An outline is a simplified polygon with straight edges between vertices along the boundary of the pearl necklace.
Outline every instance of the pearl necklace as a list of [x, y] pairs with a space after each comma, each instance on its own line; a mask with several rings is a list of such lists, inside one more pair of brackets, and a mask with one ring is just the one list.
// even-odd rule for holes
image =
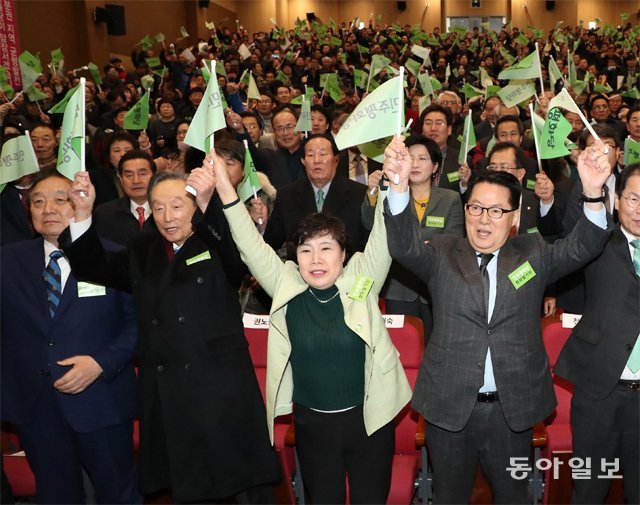
[[339, 295], [339, 291], [338, 291], [328, 299], [324, 300], [319, 299], [316, 295], [312, 290], [313, 289], [309, 288], [309, 292], [318, 302], [322, 304], [326, 304], [335, 298]]

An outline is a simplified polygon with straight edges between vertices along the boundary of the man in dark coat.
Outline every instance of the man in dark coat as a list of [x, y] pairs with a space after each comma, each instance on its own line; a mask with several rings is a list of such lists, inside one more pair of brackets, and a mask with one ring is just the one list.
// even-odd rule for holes
[[[217, 198], [212, 198], [215, 185], [213, 174], [199, 167], [188, 176], [174, 172], [157, 173], [149, 184], [149, 200], [159, 234], [141, 234], [133, 239], [126, 250], [112, 254], [104, 251], [90, 220], [94, 191], [85, 173], [77, 173], [72, 192], [77, 218], [61, 240], [75, 274], [82, 278], [132, 291], [138, 312], [139, 339], [136, 353], [139, 367], [141, 491], [144, 495], [168, 488], [177, 502], [233, 499], [242, 502], [264, 503], [274, 501], [270, 484], [279, 478], [278, 464], [268, 438], [265, 410], [243, 332], [237, 289], [246, 270], [231, 239]], [[197, 190], [196, 200], [184, 191], [186, 183]]]

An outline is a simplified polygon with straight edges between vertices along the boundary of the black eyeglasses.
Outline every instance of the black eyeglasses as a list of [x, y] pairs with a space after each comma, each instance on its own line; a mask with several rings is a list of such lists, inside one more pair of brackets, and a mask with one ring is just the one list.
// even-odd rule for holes
[[465, 204], [465, 209], [471, 216], [480, 217], [485, 210], [489, 217], [496, 220], [502, 218], [503, 214], [513, 212], [519, 209], [504, 209], [497, 207], [486, 208], [476, 204]]

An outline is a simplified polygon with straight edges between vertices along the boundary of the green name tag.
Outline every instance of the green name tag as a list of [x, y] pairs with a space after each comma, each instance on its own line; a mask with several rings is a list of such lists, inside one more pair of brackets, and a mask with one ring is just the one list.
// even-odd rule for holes
[[445, 223], [445, 219], [444, 217], [436, 216], [427, 216], [426, 223], [426, 227], [444, 228]]
[[514, 287], [518, 289], [531, 280], [536, 274], [528, 261], [527, 261], [515, 270], [508, 276]]
[[537, 227], [534, 227], [527, 229], [527, 231], [528, 234], [539, 233], [539, 231]]
[[530, 190], [535, 190], [536, 181], [527, 179], [526, 184], [526, 188]]
[[453, 172], [451, 172], [447, 174], [447, 178], [449, 182], [454, 182], [459, 181], [460, 177], [459, 176], [459, 172], [457, 171]]
[[187, 266], [203, 261], [212, 259], [209, 251], [206, 251], [186, 260], [186, 264]]
[[348, 297], [357, 301], [364, 302], [373, 285], [374, 281], [369, 277], [361, 275], [357, 277], [357, 278], [355, 283], [348, 294]]
[[89, 297], [104, 296], [106, 295], [106, 290], [105, 286], [100, 285], [86, 282], [80, 282], [80, 280], [77, 284], [78, 297], [81, 298]]

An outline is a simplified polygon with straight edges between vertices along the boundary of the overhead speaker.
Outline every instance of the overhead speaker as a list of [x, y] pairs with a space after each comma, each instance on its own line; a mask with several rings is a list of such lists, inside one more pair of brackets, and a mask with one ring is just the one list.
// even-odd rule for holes
[[210, 3], [210, 1], [208, 0], [199, 0], [198, 3], [200, 8], [208, 8]]
[[397, 8], [399, 11], [403, 11], [406, 10], [407, 6], [407, 2], [405, 1], [397, 1]]
[[554, 1], [556, 0], [547, 0], [545, 4], [546, 10], [550, 11], [554, 10], [556, 2]]
[[108, 14], [107, 23], [107, 34], [121, 36], [126, 34], [125, 15], [125, 9], [123, 5], [107, 4], [106, 3], [105, 8]]
[[314, 12], [307, 12], [306, 14], [306, 18], [309, 23], [311, 23], [316, 20], [316, 16]]

